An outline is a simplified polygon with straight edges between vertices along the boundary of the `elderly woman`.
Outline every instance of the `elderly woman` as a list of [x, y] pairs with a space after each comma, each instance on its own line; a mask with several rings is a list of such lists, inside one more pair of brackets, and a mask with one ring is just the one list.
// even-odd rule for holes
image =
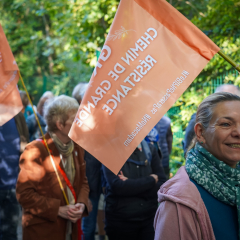
[[86, 167], [84, 159], [84, 150], [73, 142], [68, 136], [69, 131], [79, 106], [76, 100], [63, 95], [58, 97], [50, 99], [46, 102], [44, 109], [44, 115], [47, 126], [47, 132], [45, 136], [48, 145], [53, 159], [58, 170], [60, 178], [70, 205], [66, 205], [65, 199], [61, 190], [48, 153], [46, 147], [40, 138], [28, 144], [20, 159], [20, 171], [16, 188], [17, 198], [23, 209], [23, 240], [76, 240], [78, 239], [79, 229], [77, 222], [81, 217], [87, 215], [87, 208], [89, 189], [85, 173]]
[[240, 160], [240, 97], [229, 93], [220, 92], [211, 95], [204, 100], [200, 105], [197, 111], [195, 129], [196, 137], [194, 146], [187, 154], [186, 166], [180, 168], [176, 175], [162, 186], [158, 193], [158, 200], [160, 204], [155, 217], [155, 240], [180, 240], [203, 240], [224, 240], [228, 239], [235, 240], [239, 239], [240, 213], [240, 170], [238, 164]]

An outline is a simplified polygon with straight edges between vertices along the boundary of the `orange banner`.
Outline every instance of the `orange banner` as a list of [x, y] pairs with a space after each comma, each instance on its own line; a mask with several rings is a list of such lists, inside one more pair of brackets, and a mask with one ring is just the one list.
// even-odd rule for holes
[[94, 156], [113, 172], [116, 174], [137, 146], [156, 124], [197, 76], [208, 62], [220, 49], [206, 36], [180, 13], [164, 0], [121, 0], [119, 7], [97, 63], [92, 75], [89, 85], [69, 134], [71, 138]]
[[22, 103], [17, 86], [17, 83], [19, 79], [18, 67], [16, 63], [5, 35], [1, 25], [0, 26], [0, 126], [1, 126], [15, 116], [19, 112], [21, 111], [22, 107]]

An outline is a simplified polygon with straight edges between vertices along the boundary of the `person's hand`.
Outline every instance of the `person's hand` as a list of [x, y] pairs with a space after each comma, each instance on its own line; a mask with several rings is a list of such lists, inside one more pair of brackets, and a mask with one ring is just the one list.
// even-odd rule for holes
[[121, 170], [119, 175], [118, 173], [118, 177], [123, 181], [126, 181], [128, 178], [124, 176], [122, 171]]
[[81, 203], [78, 203], [74, 205], [76, 207], [74, 208], [69, 208], [68, 213], [68, 218], [71, 222], [76, 223], [78, 219], [80, 219], [81, 218], [83, 213], [85, 209], [85, 204]]
[[150, 176], [154, 178], [156, 183], [158, 182], [158, 176], [155, 174], [151, 174]]
[[66, 206], [61, 206], [59, 207], [58, 216], [63, 217], [61, 218], [69, 219], [68, 214], [69, 209], [75, 209], [75, 205], [64, 205]]

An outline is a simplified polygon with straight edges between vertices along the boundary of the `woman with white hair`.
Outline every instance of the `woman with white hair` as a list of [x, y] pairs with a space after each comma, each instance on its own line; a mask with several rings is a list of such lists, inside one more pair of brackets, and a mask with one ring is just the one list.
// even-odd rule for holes
[[84, 157], [84, 150], [78, 146], [67, 136], [70, 129], [78, 109], [79, 105], [75, 99], [63, 95], [48, 100], [44, 107], [44, 115], [47, 126], [47, 132], [45, 136], [47, 143], [56, 166], [70, 205], [66, 205], [65, 199], [61, 190], [48, 153], [44, 143], [40, 138], [28, 144], [20, 159], [20, 171], [16, 187], [17, 198], [23, 209], [23, 240], [51, 240], [55, 239], [62, 240], [78, 240], [81, 229], [77, 221], [88, 214], [87, 206], [88, 200], [89, 189], [85, 172], [86, 168]]
[[240, 239], [240, 169], [239, 165], [240, 159], [240, 96], [229, 93], [220, 92], [211, 95], [205, 99], [199, 106], [196, 116], [196, 123], [194, 128], [196, 136], [193, 146], [187, 153], [186, 166], [180, 168], [176, 175], [171, 179], [162, 185], [158, 193], [158, 200], [160, 204], [155, 217], [155, 240], [178, 240], [182, 239], [201, 240], [224, 240], [228, 239], [235, 240]]

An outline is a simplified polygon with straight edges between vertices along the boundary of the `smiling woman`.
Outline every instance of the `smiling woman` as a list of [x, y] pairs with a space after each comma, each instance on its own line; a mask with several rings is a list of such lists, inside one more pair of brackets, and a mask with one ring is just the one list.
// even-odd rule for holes
[[[226, 93], [221, 97], [221, 100], [224, 100], [218, 103], [213, 103], [216, 97], [215, 94], [210, 96], [209, 99], [203, 102], [196, 119], [195, 132], [197, 137], [197, 141], [201, 143], [203, 147], [221, 161], [225, 162], [228, 165], [233, 168], [235, 168], [240, 159], [240, 104], [239, 100], [229, 100], [225, 101], [226, 99], [236, 98], [233, 96], [228, 96], [228, 98], [225, 95], [231, 95]], [[221, 93], [216, 95], [222, 95]], [[208, 119], [212, 119], [209, 122]]]
[[155, 240], [166, 239], [194, 239], [198, 240], [202, 239], [221, 240], [229, 239], [234, 240], [240, 239], [240, 182], [240, 170], [239, 166], [240, 158], [240, 97], [230, 93], [220, 92], [211, 95], [204, 100], [199, 106], [196, 117], [195, 131], [196, 137], [191, 148], [187, 154], [186, 166], [179, 169], [178, 173], [170, 180], [163, 185], [158, 193], [160, 205], [155, 217]]

